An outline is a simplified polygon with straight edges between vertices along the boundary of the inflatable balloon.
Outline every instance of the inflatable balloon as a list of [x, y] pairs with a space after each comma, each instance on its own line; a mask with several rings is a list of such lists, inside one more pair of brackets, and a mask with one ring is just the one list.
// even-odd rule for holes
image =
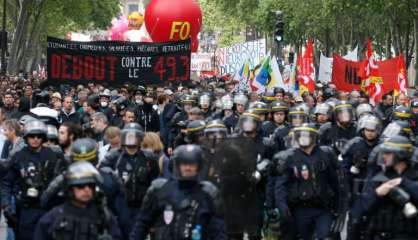
[[128, 22], [129, 22], [128, 26], [129, 30], [139, 30], [141, 27], [144, 21], [144, 17], [141, 13], [137, 12], [132, 12], [128, 17]]
[[191, 38], [193, 42], [196, 40], [202, 24], [202, 12], [199, 5], [196, 0], [151, 0], [145, 12], [145, 26], [151, 38], [154, 42], [163, 42], [183, 40]]
[[109, 31], [110, 33], [110, 38], [111, 40], [120, 41], [124, 41], [124, 35], [125, 33], [128, 29], [128, 21], [126, 17], [124, 16], [123, 16], [118, 19], [116, 19], [112, 20], [112, 26]]

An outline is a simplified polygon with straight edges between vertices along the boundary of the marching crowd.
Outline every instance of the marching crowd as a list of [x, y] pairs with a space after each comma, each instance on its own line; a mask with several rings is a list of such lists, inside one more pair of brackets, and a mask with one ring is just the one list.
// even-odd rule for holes
[[34, 76], [22, 73], [17, 76], [2, 76], [0, 80], [0, 144], [1, 208], [9, 226], [8, 239], [29, 240], [60, 239], [157, 239], [189, 240], [208, 239], [263, 239], [268, 231], [277, 231], [281, 239], [341, 239], [343, 230], [348, 239], [418, 239], [418, 151], [414, 151], [418, 145], [418, 91], [411, 95], [387, 93], [377, 106], [370, 105], [367, 93], [359, 91], [346, 92], [338, 91], [332, 84], [326, 85], [318, 84], [314, 92], [307, 92], [299, 96], [277, 87], [262, 94], [235, 91], [235, 82], [213, 78], [182, 85], [148, 86], [127, 84], [116, 87], [96, 84], [47, 86]]

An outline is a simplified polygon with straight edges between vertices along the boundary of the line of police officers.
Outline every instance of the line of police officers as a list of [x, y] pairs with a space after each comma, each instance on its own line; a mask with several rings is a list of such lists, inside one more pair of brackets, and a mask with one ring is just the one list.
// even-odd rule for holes
[[98, 162], [97, 143], [91, 139], [79, 139], [72, 144], [70, 159], [66, 158], [58, 149], [46, 146], [47, 128], [41, 120], [33, 120], [26, 123], [24, 129], [25, 146], [1, 163], [1, 168], [7, 173], [2, 182], [2, 207], [9, 226], [13, 228], [17, 239], [145, 239], [149, 236], [153, 239], [245, 239], [262, 239], [266, 229], [279, 229], [282, 239], [339, 239], [348, 218], [347, 238], [352, 239], [418, 239], [417, 205], [418, 201], [418, 182], [415, 164], [418, 156], [412, 123], [414, 115], [409, 107], [397, 106], [386, 120], [387, 126], [382, 126], [382, 116], [377, 116], [370, 105], [336, 100], [331, 97], [311, 110], [304, 104], [290, 106], [282, 100], [284, 91], [276, 91], [276, 97], [265, 97], [262, 101], [249, 103], [245, 94], [225, 95], [212, 105], [212, 94], [201, 94], [199, 103], [206, 119], [190, 121], [190, 109], [199, 102], [194, 96], [184, 95], [178, 103], [180, 110], [173, 118], [171, 124], [172, 135], [184, 136], [184, 141], [175, 142], [172, 136], [169, 146], [174, 148], [170, 163], [171, 179], [159, 179], [160, 169], [157, 156], [140, 148], [144, 133], [139, 123], [126, 124], [121, 132], [121, 149], [110, 150], [102, 162]]

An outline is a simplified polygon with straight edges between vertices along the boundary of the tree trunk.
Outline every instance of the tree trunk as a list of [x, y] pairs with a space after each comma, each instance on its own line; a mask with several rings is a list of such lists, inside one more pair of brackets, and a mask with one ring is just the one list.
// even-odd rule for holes
[[418, 84], [418, 60], [417, 62], [418, 54], [418, 18], [415, 18], [414, 21], [414, 29], [415, 47], [415, 65], [414, 63], [415, 71], [415, 82], [414, 86], [417, 86]]
[[389, 31], [386, 35], [386, 58], [389, 59], [392, 57], [391, 46], [392, 46], [391, 43], [391, 35]]
[[15, 74], [19, 71], [18, 66], [18, 58], [22, 47], [23, 47], [26, 40], [27, 34], [28, 21], [30, 17], [29, 9], [30, 1], [26, 0], [24, 0], [22, 5], [19, 15], [15, 31], [14, 32], [11, 48], [10, 53], [10, 57], [8, 67], [8, 72], [11, 74]]

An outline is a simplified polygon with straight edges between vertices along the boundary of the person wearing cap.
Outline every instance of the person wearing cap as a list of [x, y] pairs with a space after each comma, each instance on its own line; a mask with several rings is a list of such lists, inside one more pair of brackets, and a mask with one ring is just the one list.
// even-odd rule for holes
[[[36, 224], [39, 219], [46, 211], [40, 207], [40, 197], [42, 193], [46, 188], [51, 180], [55, 177], [56, 164], [59, 162], [57, 154], [49, 148], [42, 145], [46, 141], [47, 135], [47, 130], [45, 124], [38, 120], [34, 120], [25, 124], [24, 136], [26, 146], [12, 156], [9, 163], [9, 170], [2, 181], [2, 189], [1, 193], [2, 199], [2, 208], [7, 219], [8, 225], [14, 229], [17, 239], [32, 239]], [[12, 199], [16, 199], [16, 209], [13, 205]]]
[[110, 103], [111, 93], [109, 89], [105, 89], [99, 94], [100, 100], [100, 106], [99, 111], [104, 113], [108, 118], [111, 118], [114, 113], [113, 112], [112, 108], [110, 107]]
[[[275, 179], [275, 190], [274, 194], [276, 206], [280, 214], [281, 222], [281, 229], [287, 238], [285, 239], [329, 239], [332, 234], [339, 233], [342, 229], [344, 225], [345, 217], [344, 201], [347, 200], [347, 193], [343, 191], [345, 182], [341, 174], [342, 170], [338, 163], [337, 157], [329, 146], [319, 146], [317, 143], [318, 135], [318, 131], [313, 124], [303, 124], [293, 129], [296, 146], [278, 153], [272, 158], [276, 169], [271, 177]], [[333, 220], [337, 224], [332, 227]]]

